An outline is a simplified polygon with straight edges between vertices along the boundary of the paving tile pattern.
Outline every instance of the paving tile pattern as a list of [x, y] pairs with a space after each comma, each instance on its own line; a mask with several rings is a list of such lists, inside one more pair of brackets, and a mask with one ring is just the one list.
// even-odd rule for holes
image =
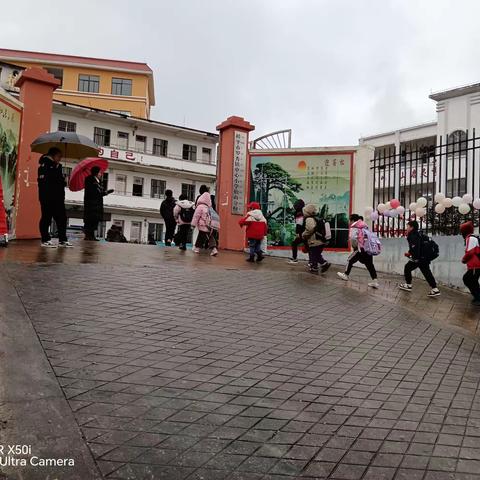
[[427, 322], [409, 310], [331, 281], [297, 272], [238, 270], [164, 263], [152, 268], [136, 266], [74, 265], [10, 265], [9, 271], [91, 451], [106, 479], [185, 479], [274, 480], [299, 478], [349, 480], [439, 480], [450, 479], [469, 480], [480, 479], [480, 356], [476, 342]]

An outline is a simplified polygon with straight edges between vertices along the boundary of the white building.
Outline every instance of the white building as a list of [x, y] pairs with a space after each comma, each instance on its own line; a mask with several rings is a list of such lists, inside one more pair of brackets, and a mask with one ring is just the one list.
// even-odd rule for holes
[[442, 192], [450, 197], [459, 196], [469, 193], [476, 197], [480, 196], [480, 169], [478, 164], [480, 157], [480, 104], [480, 83], [434, 93], [429, 96], [436, 104], [436, 119], [430, 122], [380, 134], [368, 136], [359, 139], [360, 144], [373, 146], [375, 150], [374, 159], [364, 168], [371, 168], [373, 189], [371, 196], [373, 205], [396, 197], [406, 206], [420, 196], [424, 196], [431, 201], [435, 193]]
[[[183, 193], [194, 201], [201, 184], [206, 184], [213, 189], [216, 175], [216, 147], [218, 140], [218, 134], [188, 128], [65, 103], [54, 102], [51, 130], [75, 131], [92, 139], [102, 148], [100, 156], [109, 159], [109, 167], [104, 177], [104, 184], [107, 189], [114, 189], [114, 193], [104, 197], [105, 216], [98, 233], [102, 237], [112, 224], [120, 225], [128, 241], [146, 243], [150, 237], [157, 241], [162, 241], [165, 229], [159, 210], [166, 189], [172, 190], [176, 198]], [[66, 202], [69, 226], [80, 228], [83, 224], [83, 191], [73, 192], [66, 190]], [[63, 160], [66, 175], [70, 174], [77, 161], [70, 159]]]

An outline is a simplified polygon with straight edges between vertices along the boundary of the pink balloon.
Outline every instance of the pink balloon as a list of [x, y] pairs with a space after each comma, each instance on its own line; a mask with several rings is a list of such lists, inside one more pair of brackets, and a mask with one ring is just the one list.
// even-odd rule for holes
[[395, 209], [399, 207], [400, 205], [400, 201], [396, 199], [392, 199], [390, 202], [392, 209]]

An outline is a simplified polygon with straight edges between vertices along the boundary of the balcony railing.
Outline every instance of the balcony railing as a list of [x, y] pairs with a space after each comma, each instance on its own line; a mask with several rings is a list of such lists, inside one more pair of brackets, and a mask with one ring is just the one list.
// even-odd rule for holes
[[121, 151], [130, 152], [138, 154], [143, 154], [161, 158], [165, 158], [175, 160], [190, 162], [193, 164], [200, 164], [211, 165], [215, 166], [216, 162], [214, 158], [210, 158], [209, 160], [205, 159], [201, 156], [197, 156], [197, 160], [192, 160], [183, 158], [183, 155], [178, 155], [167, 152], [167, 155], [162, 155], [153, 149], [147, 149], [139, 148], [136, 146], [131, 146], [127, 149], [125, 145], [114, 144], [116, 143], [112, 143], [109, 145], [100, 146], [100, 148], [104, 148], [113, 149]]

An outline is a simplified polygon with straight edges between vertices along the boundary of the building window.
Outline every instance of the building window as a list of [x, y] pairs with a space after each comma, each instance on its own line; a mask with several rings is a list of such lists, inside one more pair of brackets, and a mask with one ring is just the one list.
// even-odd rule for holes
[[155, 223], [149, 223], [148, 226], [148, 239], [149, 243], [152, 242], [158, 242], [162, 241], [163, 231], [163, 224]]
[[112, 94], [115, 95], [131, 96], [132, 94], [132, 80], [130, 79], [116, 78], [112, 78]]
[[193, 145], [183, 144], [183, 153], [182, 158], [185, 160], [196, 161], [197, 159], [197, 147]]
[[133, 242], [137, 243], [141, 243], [142, 233], [142, 222], [140, 221], [132, 221], [131, 224], [130, 237], [130, 241]]
[[122, 174], [118, 174], [116, 175], [115, 186], [115, 193], [117, 194], [124, 195], [126, 194], [127, 176]]
[[70, 167], [63, 166], [62, 168], [62, 172], [64, 176], [65, 180], [68, 186], [70, 178], [72, 172], [72, 168]]
[[135, 196], [143, 196], [143, 192], [144, 178], [140, 177], [135, 177], [133, 178], [133, 182], [132, 195]]
[[60, 82], [60, 88], [62, 88], [63, 84], [63, 69], [59, 68], [48, 67], [44, 67], [47, 71], [49, 73], [55, 77], [55, 79], [59, 80]]
[[94, 141], [97, 145], [102, 146], [110, 146], [110, 141], [111, 131], [108, 129], [98, 127], [94, 127]]
[[136, 146], [136, 150], [140, 152], [146, 152], [147, 137], [142, 135], [136, 135], [135, 140]]
[[212, 153], [212, 149], [203, 147], [202, 150], [202, 161], [205, 163], [211, 163]]
[[166, 181], [157, 179], [152, 179], [151, 182], [151, 198], [161, 198], [164, 196], [166, 188]]
[[76, 132], [76, 128], [77, 124], [74, 122], [67, 121], [63, 120], [59, 120], [58, 125], [58, 129], [59, 131], [68, 132]]
[[97, 93], [99, 92], [100, 77], [95, 75], [88, 75], [80, 74], [78, 81], [78, 89], [80, 92]]
[[193, 201], [194, 201], [195, 193], [195, 185], [190, 184], [186, 184], [182, 183], [182, 194], [186, 196], [188, 200]]
[[166, 158], [168, 151], [168, 142], [169, 141], [161, 139], [155, 138], [153, 140], [153, 153], [154, 155], [165, 156]]
[[129, 133], [125, 132], [122, 132], [118, 131], [117, 134], [117, 140], [118, 148], [125, 149], [123, 150], [128, 150], [129, 140]]
[[104, 190], [105, 191], [109, 190], [108, 189], [108, 172], [104, 172], [102, 175], [101, 183]]

